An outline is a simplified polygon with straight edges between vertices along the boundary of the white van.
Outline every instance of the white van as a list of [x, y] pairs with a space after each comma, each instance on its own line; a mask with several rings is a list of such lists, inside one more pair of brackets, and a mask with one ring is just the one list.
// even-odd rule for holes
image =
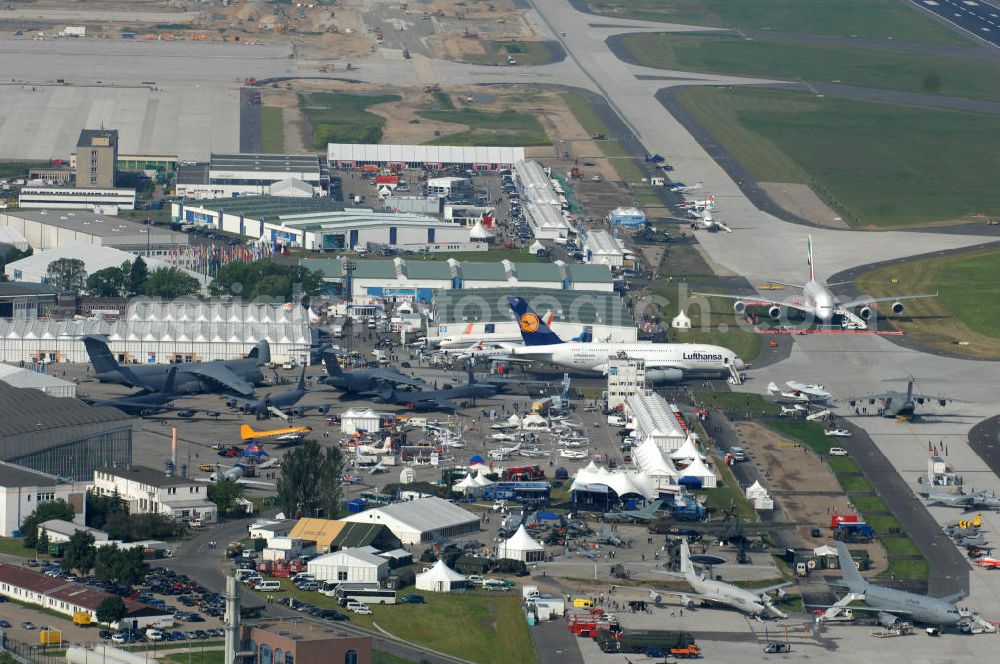
[[314, 573], [304, 572], [300, 572], [291, 577], [293, 582], [296, 583], [303, 581], [315, 581], [316, 579]]
[[279, 581], [275, 580], [268, 580], [258, 583], [253, 589], [259, 592], [276, 592], [281, 590], [281, 585]]
[[615, 426], [622, 427], [626, 426], [627, 420], [623, 417], [619, 415], [609, 415], [607, 421], [609, 425]]
[[162, 631], [158, 629], [154, 628], [147, 628], [145, 631], [146, 638], [150, 641], [161, 641], [164, 639], [164, 635]]

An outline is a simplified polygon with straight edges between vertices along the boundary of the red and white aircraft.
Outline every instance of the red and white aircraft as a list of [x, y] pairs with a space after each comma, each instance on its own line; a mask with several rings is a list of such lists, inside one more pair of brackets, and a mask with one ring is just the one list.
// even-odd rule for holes
[[989, 569], [1000, 569], [1000, 559], [989, 556], [983, 556], [972, 560], [975, 564], [981, 567]]

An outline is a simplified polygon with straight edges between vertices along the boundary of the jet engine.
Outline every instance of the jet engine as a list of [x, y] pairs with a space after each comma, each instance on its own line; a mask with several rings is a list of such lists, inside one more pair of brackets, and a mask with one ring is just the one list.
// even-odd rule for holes
[[858, 313], [861, 318], [866, 321], [870, 319], [873, 313], [872, 309], [867, 306], [860, 308]]
[[326, 415], [329, 411], [330, 408], [329, 405], [323, 405], [318, 407], [317, 412], [321, 415]]
[[691, 609], [693, 608], [694, 604], [693, 600], [689, 596], [682, 594], [679, 599], [681, 603], [684, 608]]
[[734, 312], [738, 315], [742, 315], [745, 313], [747, 306], [745, 302], [741, 301], [736, 301], [733, 306]]
[[290, 413], [295, 416], [299, 417], [303, 416], [305, 412], [304, 408], [298, 407], [290, 409]]
[[233, 409], [231, 408], [235, 408], [240, 404], [235, 399], [230, 399], [225, 402], [227, 407], [228, 408]]
[[897, 315], [901, 314], [904, 310], [904, 306], [902, 302], [897, 301], [892, 304], [891, 309], [893, 313]]
[[646, 371], [645, 376], [646, 380], [651, 384], [674, 383], [680, 382], [683, 378], [683, 371], [679, 369], [652, 369]]
[[780, 307], [776, 305], [772, 305], [768, 310], [769, 316], [773, 319], [779, 319], [781, 315], [781, 311]]
[[881, 611], [878, 614], [878, 620], [881, 625], [887, 629], [891, 629], [901, 622], [899, 617], [895, 615]]
[[662, 596], [654, 590], [651, 590], [649, 593], [650, 599], [654, 605], [659, 606], [662, 604], [663, 600]]

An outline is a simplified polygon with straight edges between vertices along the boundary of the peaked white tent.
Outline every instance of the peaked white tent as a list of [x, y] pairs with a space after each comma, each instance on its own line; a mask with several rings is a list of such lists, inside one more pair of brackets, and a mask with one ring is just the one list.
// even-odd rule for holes
[[676, 329], [690, 329], [692, 325], [690, 318], [686, 315], [684, 311], [681, 311], [672, 319], [671, 326]]
[[416, 575], [415, 582], [416, 589], [433, 592], [449, 592], [455, 589], [464, 588], [467, 582], [465, 577], [451, 569], [442, 560], [438, 560], [435, 565], [425, 572]]
[[538, 240], [536, 239], [534, 243], [529, 247], [529, 252], [537, 255], [539, 251], [545, 250], [545, 246]]
[[670, 458], [674, 461], [685, 462], [690, 462], [696, 458], [704, 459], [705, 455], [699, 450], [697, 443], [697, 434], [690, 433], [686, 438], [680, 448], [670, 454]]
[[482, 219], [479, 219], [470, 231], [470, 240], [476, 240], [487, 241], [492, 240], [495, 236], [493, 233], [486, 229], [482, 222]]
[[696, 478], [700, 480], [703, 488], [713, 488], [717, 486], [717, 479], [714, 473], [705, 463], [700, 456], [696, 456], [692, 462], [687, 467], [680, 471], [681, 478]]
[[462, 493], [473, 493], [479, 488], [474, 479], [472, 473], [469, 473], [461, 480], [453, 485], [452, 490], [453, 492]]
[[492, 485], [494, 482], [487, 478], [483, 472], [479, 472], [472, 479], [473, 484], [477, 487], [481, 488], [487, 486]]
[[757, 479], [753, 484], [748, 487], [745, 491], [746, 498], [752, 500], [755, 498], [764, 497], [768, 497], [768, 491], [760, 483]]
[[499, 545], [497, 551], [497, 557], [522, 561], [527, 563], [540, 561], [544, 560], [544, 546], [530, 536], [522, 524], [515, 533], [507, 540]]
[[652, 437], [646, 439], [633, 450], [633, 456], [638, 466], [650, 479], [654, 486], [658, 489], [676, 484], [679, 473], [670, 459], [664, 456]]

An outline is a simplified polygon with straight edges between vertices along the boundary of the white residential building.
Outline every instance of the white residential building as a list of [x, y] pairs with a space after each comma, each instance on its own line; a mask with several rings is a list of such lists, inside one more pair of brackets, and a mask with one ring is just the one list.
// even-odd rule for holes
[[204, 523], [215, 523], [217, 519], [217, 506], [207, 499], [207, 484], [181, 477], [168, 476], [163, 472], [141, 466], [134, 466], [129, 468], [105, 468], [94, 471], [94, 491], [99, 495], [107, 496], [118, 495], [128, 506], [131, 514], [148, 513], [164, 514], [181, 521], [200, 519]]
[[21, 467], [10, 463], [0, 462], [0, 535], [10, 537], [19, 531], [24, 519], [34, 512], [40, 504], [61, 499], [77, 508], [81, 524], [83, 523], [85, 490], [84, 485], [62, 482], [55, 476]]

